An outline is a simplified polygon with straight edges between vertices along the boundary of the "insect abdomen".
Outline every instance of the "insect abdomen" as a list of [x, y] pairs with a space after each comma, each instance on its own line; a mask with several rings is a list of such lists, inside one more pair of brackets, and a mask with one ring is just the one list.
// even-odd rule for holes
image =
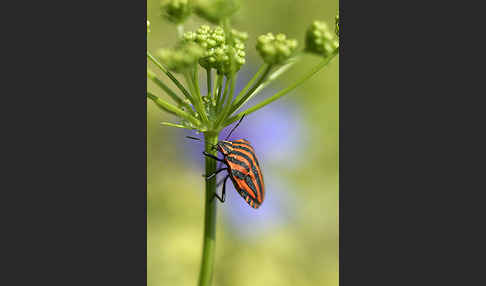
[[264, 185], [263, 178], [258, 161], [257, 160], [252, 147], [246, 140], [237, 140], [235, 141], [231, 141], [232, 150], [226, 154], [225, 159], [231, 170], [231, 177], [236, 189], [249, 205], [254, 208], [258, 208], [264, 199]]

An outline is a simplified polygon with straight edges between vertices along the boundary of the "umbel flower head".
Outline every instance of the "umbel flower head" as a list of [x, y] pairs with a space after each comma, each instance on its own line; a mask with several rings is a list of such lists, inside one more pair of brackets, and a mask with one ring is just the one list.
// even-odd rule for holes
[[239, 0], [197, 0], [195, 6], [195, 13], [199, 16], [208, 21], [214, 24], [220, 24], [221, 20], [228, 18], [236, 12], [240, 8]]
[[194, 32], [186, 32], [184, 35], [184, 40], [189, 43], [195, 43], [205, 51], [204, 56], [199, 61], [201, 66], [207, 69], [214, 68], [220, 74], [230, 75], [231, 71], [231, 53], [233, 53], [234, 61], [234, 72], [238, 71], [245, 62], [245, 58], [246, 54], [244, 50], [245, 46], [244, 42], [248, 37], [246, 33], [241, 32], [234, 30], [232, 32], [234, 43], [230, 46], [226, 37], [224, 30], [219, 26], [212, 29], [207, 25], [203, 25]]
[[163, 17], [169, 21], [175, 24], [179, 24], [183, 22], [191, 15], [192, 11], [192, 0], [164, 0], [161, 4], [161, 9]]
[[160, 59], [166, 66], [170, 70], [177, 72], [183, 72], [188, 70], [196, 65], [198, 60], [204, 55], [204, 50], [196, 44], [192, 43], [183, 43], [174, 49], [162, 49], [158, 51], [157, 55]]
[[339, 42], [338, 41], [330, 30], [328, 26], [325, 22], [318, 21], [314, 21], [307, 31], [306, 36], [306, 51], [312, 53], [326, 57], [330, 56], [339, 46]]
[[297, 40], [293, 39], [287, 39], [286, 34], [278, 34], [275, 36], [271, 33], [266, 34], [258, 37], [256, 48], [260, 55], [263, 59], [265, 63], [270, 64], [282, 64], [291, 57], [294, 53], [298, 45]]

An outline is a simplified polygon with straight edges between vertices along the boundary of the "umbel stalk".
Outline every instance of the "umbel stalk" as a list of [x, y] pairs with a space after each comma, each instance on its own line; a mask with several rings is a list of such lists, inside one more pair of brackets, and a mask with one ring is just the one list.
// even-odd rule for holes
[[[213, 199], [216, 191], [216, 176], [214, 176], [206, 181], [205, 206], [204, 226], [203, 249], [200, 272], [199, 279], [199, 286], [207, 286], [211, 285], [213, 274], [213, 270], [216, 242], [216, 201], [218, 200]], [[207, 132], [204, 134], [205, 144], [205, 151], [210, 154], [217, 156], [217, 151], [213, 147], [218, 143], [218, 134], [215, 132]], [[216, 170], [216, 161], [212, 158], [205, 156], [205, 174], [213, 174]]]

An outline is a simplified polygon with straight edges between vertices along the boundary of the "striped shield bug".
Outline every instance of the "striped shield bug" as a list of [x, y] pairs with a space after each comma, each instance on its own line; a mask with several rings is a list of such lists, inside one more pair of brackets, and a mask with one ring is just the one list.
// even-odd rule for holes
[[[213, 159], [225, 165], [227, 167], [220, 168], [213, 173], [205, 175], [207, 181], [219, 173], [226, 170], [228, 174], [218, 185], [223, 181], [223, 188], [221, 197], [216, 194], [214, 196], [222, 202], [225, 202], [226, 192], [226, 183], [229, 177], [233, 183], [235, 188], [245, 201], [253, 208], [257, 209], [263, 203], [265, 192], [263, 177], [261, 169], [253, 148], [248, 140], [243, 139], [227, 141], [232, 133], [238, 126], [244, 118], [244, 115], [223, 141], [219, 141], [214, 147], [223, 155], [223, 160], [207, 152], [203, 152], [204, 155]], [[188, 136], [188, 138], [200, 140], [200, 139]]]

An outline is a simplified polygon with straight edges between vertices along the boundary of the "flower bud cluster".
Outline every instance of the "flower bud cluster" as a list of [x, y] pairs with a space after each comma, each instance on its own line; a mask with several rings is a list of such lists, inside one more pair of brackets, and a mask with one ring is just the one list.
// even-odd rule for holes
[[234, 42], [232, 46], [229, 45], [224, 32], [223, 28], [218, 26], [213, 29], [206, 25], [202, 25], [196, 32], [186, 32], [184, 35], [184, 41], [195, 43], [199, 46], [204, 49], [205, 53], [203, 57], [199, 61], [200, 65], [207, 69], [211, 68], [216, 69], [219, 74], [229, 75], [231, 72], [231, 53], [233, 53], [234, 61], [234, 72], [238, 71], [245, 62], [245, 58], [246, 54], [244, 50], [245, 46], [244, 42], [248, 37], [246, 33], [239, 32], [234, 29], [232, 33]]
[[256, 48], [260, 55], [263, 59], [265, 63], [270, 64], [282, 64], [291, 57], [294, 53], [298, 45], [297, 40], [293, 39], [287, 39], [286, 34], [278, 34], [275, 36], [271, 33], [266, 34], [258, 37]]
[[184, 22], [192, 13], [192, 5], [191, 0], [164, 0], [161, 5], [162, 15], [169, 21], [175, 24], [179, 24]]
[[192, 43], [185, 43], [174, 49], [160, 49], [157, 55], [165, 66], [170, 70], [176, 72], [183, 72], [188, 70], [196, 65], [198, 60], [204, 55], [204, 51], [201, 47], [196, 44]]
[[314, 21], [307, 31], [306, 36], [306, 51], [325, 57], [330, 55], [339, 47], [339, 43], [334, 34], [330, 30], [328, 26], [325, 22], [318, 21]]

